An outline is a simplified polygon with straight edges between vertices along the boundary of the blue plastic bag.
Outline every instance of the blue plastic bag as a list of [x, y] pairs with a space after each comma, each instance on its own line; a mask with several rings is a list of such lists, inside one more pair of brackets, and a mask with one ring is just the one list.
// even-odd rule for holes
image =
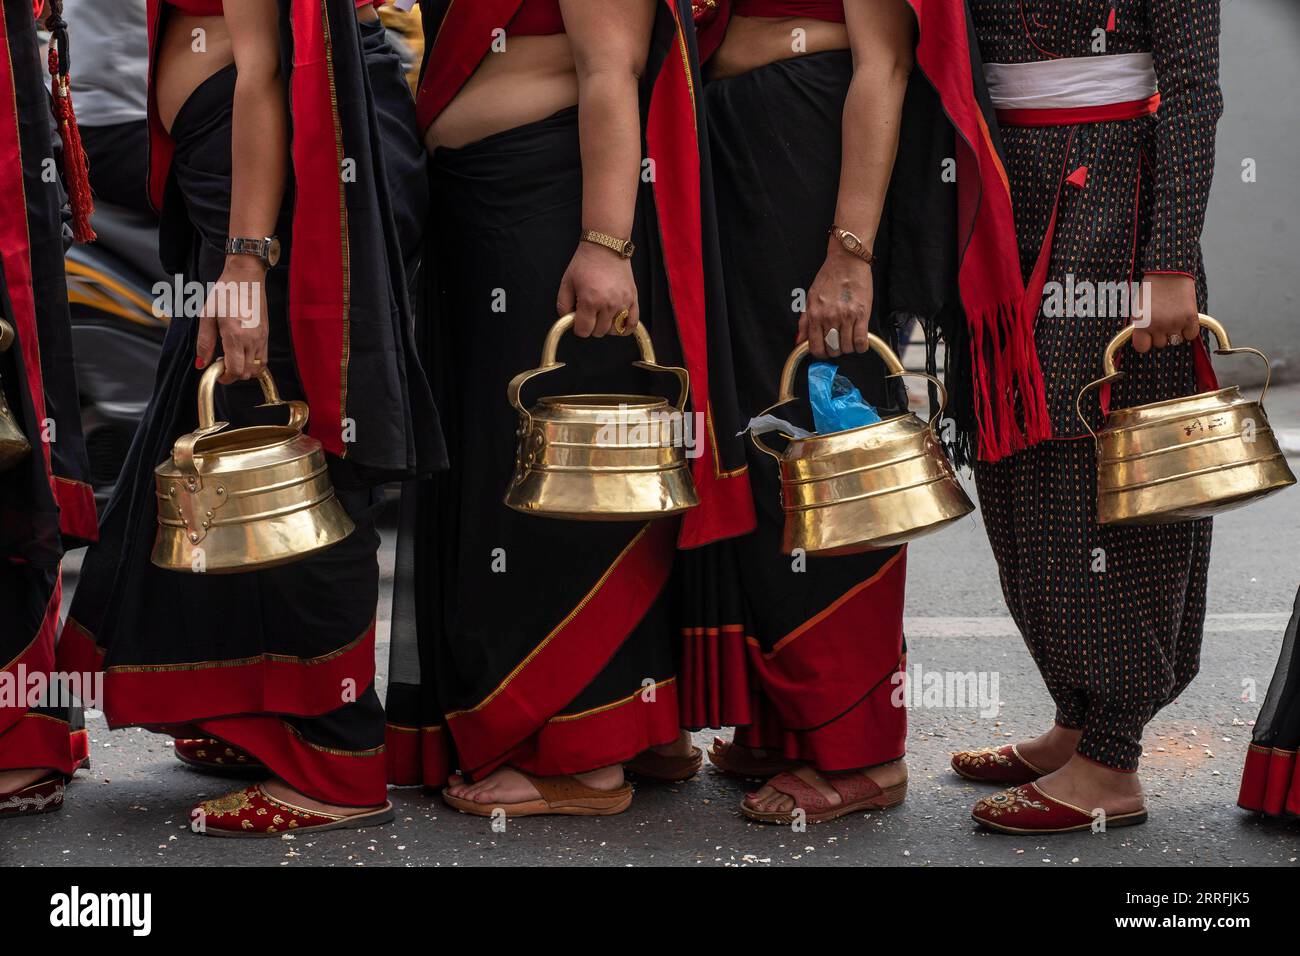
[[838, 373], [837, 366], [828, 362], [815, 362], [808, 369], [809, 398], [817, 434], [826, 434], [868, 425], [882, 420], [872, 405], [865, 402], [856, 386], [848, 379]]

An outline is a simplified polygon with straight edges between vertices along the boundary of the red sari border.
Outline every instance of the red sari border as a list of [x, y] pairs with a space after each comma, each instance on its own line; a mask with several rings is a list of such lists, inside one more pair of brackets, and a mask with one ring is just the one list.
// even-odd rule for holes
[[[282, 655], [264, 654], [236, 661], [217, 661], [138, 666], [110, 665], [105, 669], [103, 710], [111, 728], [180, 724], [232, 715], [269, 713], [317, 716], [336, 710], [346, 702], [343, 698], [345, 686], [352, 686], [359, 694], [372, 684], [375, 672], [375, 626], [372, 622], [366, 632], [340, 650], [314, 658], [294, 658]], [[60, 665], [83, 673], [103, 668], [103, 653], [94, 643], [92, 634], [71, 618], [65, 625], [59, 651]]]
[[663, 520], [647, 523], [578, 605], [491, 694], [474, 707], [445, 715], [466, 773], [480, 773], [507, 760], [513, 750], [543, 726], [592, 681], [647, 612], [668, 581], [672, 566], [677, 521]]
[[71, 730], [68, 722], [49, 715], [28, 712], [15, 726], [0, 734], [0, 770], [48, 768], [70, 778], [88, 759], [88, 735], [85, 729]]
[[1237, 803], [1240, 808], [1273, 816], [1300, 816], [1300, 775], [1297, 771], [1297, 752], [1251, 744], [1247, 754]]
[[[56, 654], [55, 644], [62, 591], [61, 574], [56, 580], [41, 621], [27, 646], [1, 669], [0, 673], [16, 675], [20, 669], [29, 674], [48, 674], [55, 668]], [[25, 707], [0, 707], [0, 734], [4, 734], [28, 714], [29, 709]]]
[[793, 759], [807, 760], [824, 770], [854, 769], [895, 760], [905, 751], [906, 707], [894, 706], [892, 677], [902, 664], [904, 586], [906, 577], [905, 548], [874, 573], [780, 640], [768, 651], [740, 624], [684, 629], [681, 724], [689, 728], [737, 726], [737, 740], [748, 745], [780, 750]]
[[277, 717], [257, 715], [195, 721], [194, 726], [202, 733], [249, 752], [275, 775], [300, 792], [314, 799], [337, 806], [358, 807], [378, 806], [387, 802], [385, 779], [385, 749], [382, 745], [372, 750], [349, 752], [320, 747], [307, 741], [289, 725]]

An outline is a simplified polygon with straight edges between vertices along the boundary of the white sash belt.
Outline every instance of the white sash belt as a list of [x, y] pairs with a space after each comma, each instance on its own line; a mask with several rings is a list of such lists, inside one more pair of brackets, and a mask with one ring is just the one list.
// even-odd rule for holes
[[1138, 53], [1068, 58], [1013, 64], [987, 63], [983, 68], [993, 106], [999, 110], [1077, 109], [1146, 100], [1159, 91], [1151, 53]]

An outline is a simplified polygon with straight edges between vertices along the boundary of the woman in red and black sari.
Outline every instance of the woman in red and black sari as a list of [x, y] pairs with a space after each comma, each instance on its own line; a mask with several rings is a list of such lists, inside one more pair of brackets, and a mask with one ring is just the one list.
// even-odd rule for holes
[[[376, 74], [369, 68], [353, 0], [150, 0], [151, 197], [162, 213], [160, 244], [167, 270], [191, 282], [231, 282], [260, 296], [260, 319], [216, 295], [196, 315], [174, 307], [151, 402], [104, 517], [102, 541], [86, 558], [60, 651], [106, 669], [104, 711], [111, 727], [139, 725], [178, 737], [178, 755], [203, 769], [222, 770], [235, 763], [273, 778], [197, 807], [195, 828], [212, 835], [262, 835], [386, 822], [393, 815], [385, 794], [384, 715], [373, 684], [379, 537], [374, 525], [378, 483], [430, 471], [444, 461], [437, 418], [413, 348], [404, 263], [382, 148], [387, 121], [376, 103]], [[336, 493], [356, 525], [350, 536], [321, 553], [275, 569], [219, 576], [162, 570], [149, 561], [157, 521], [153, 468], [169, 456], [174, 441], [196, 427], [195, 397], [200, 374], [220, 354], [226, 365], [218, 417], [238, 423], [259, 415], [253, 378], [268, 366], [285, 398], [306, 399], [312, 412], [307, 431], [323, 443]], [[248, 254], [229, 240], [278, 238], [281, 253]]]
[[[452, 470], [404, 494], [388, 700], [390, 781], [442, 788], [453, 807], [470, 812], [617, 814], [632, 800], [621, 764], [648, 748], [690, 750], [679, 738], [670, 578], [677, 550], [747, 531], [753, 521], [725, 355], [725, 327], [705, 323], [704, 238], [699, 132], [693, 94], [699, 87], [688, 3], [665, 0], [628, 0], [614, 17], [606, 0], [426, 0], [421, 7], [430, 44], [416, 105], [431, 153], [433, 205], [422, 295], [424, 348], [445, 422]], [[515, 464], [517, 418], [506, 400], [507, 383], [520, 371], [534, 367], [551, 324], [576, 311], [575, 334], [560, 345], [566, 365], [552, 386], [566, 392], [660, 393], [669, 384], [630, 367], [637, 351], [626, 333], [639, 321], [647, 327], [660, 360], [689, 369], [698, 446], [692, 469], [701, 503], [680, 521], [574, 523], [520, 515], [501, 503]]]
[[[752, 415], [773, 403], [782, 368], [796, 340], [808, 340], [813, 356], [834, 362], [882, 414], [907, 410], [907, 395], [866, 346], [869, 329], [897, 347], [900, 330], [918, 319], [946, 343], [947, 384], [954, 395], [958, 457], [968, 462], [984, 434], [1010, 442], [1027, 440], [1013, 415], [976, 414], [975, 386], [995, 362], [1005, 382], [1031, 387], [1031, 369], [1008, 352], [987, 357], [977, 342], [1023, 338], [1011, 317], [1021, 292], [1007, 190], [976, 88], [963, 4], [870, 0], [726, 0], [701, 12], [700, 42], [706, 61], [706, 102], [727, 298], [741, 407]], [[689, 598], [683, 674], [683, 723], [689, 727], [737, 725], [734, 743], [716, 739], [709, 758], [726, 773], [770, 780], [742, 802], [741, 811], [755, 821], [789, 823], [796, 810], [814, 822], [901, 803], [906, 793], [906, 712], [896, 693], [905, 663], [903, 620], [906, 548], [898, 547], [848, 557], [810, 558], [781, 554], [783, 516], [778, 472], [770, 460], [750, 450], [759, 528], [749, 539], [726, 543], [694, 558], [712, 566], [695, 579], [714, 582]], [[798, 419], [800, 406], [785, 406], [780, 414]]]
[[[87, 757], [86, 734], [65, 693], [75, 690], [84, 697], [92, 692], [76, 682], [53, 683], [56, 632], [61, 598], [60, 564], [66, 545], [79, 546], [96, 536], [96, 517], [80, 420], [63, 265], [63, 183], [49, 183], [43, 174], [55, 154], [51, 137], [50, 94], [44, 79], [31, 0], [4, 0], [0, 7], [0, 243], [0, 426], [9, 441], [0, 438], [0, 818], [56, 810], [62, 806], [65, 782]], [[66, 163], [60, 163], [75, 199], [89, 197], [88, 184]], [[48, 12], [47, 25], [63, 40], [57, 5]], [[88, 208], [77, 208], [80, 234]]]

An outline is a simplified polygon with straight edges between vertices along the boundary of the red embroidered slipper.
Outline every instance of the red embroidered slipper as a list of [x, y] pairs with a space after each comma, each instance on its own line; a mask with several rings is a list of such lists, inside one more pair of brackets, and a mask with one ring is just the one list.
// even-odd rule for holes
[[950, 761], [952, 769], [964, 778], [980, 782], [1008, 785], [1017, 785], [1031, 782], [1049, 773], [1032, 764], [1021, 755], [1016, 744], [974, 750], [953, 752]]
[[[1033, 782], [982, 798], [972, 809], [972, 818], [983, 827], [999, 832], [1018, 834], [1051, 833], [1064, 833], [1091, 829], [1094, 821], [1093, 813], [1048, 795]], [[1148, 812], [1144, 809], [1127, 813], [1104, 816], [1105, 828], [1137, 825], [1147, 822]]]
[[352, 815], [339, 815], [301, 808], [274, 798], [264, 790], [259, 783], [243, 789], [199, 804], [191, 811], [191, 821], [202, 820], [202, 834], [221, 837], [278, 837], [287, 832], [298, 833], [371, 826], [390, 822], [395, 816], [391, 802], [374, 811]]
[[[825, 822], [856, 812], [886, 809], [903, 803], [907, 790], [907, 780], [884, 790], [864, 773], [823, 775], [823, 779], [840, 795], [841, 803], [832, 805], [820, 791], [791, 772], [780, 772], [766, 783], [779, 792], [794, 799], [795, 808], [805, 811], [807, 823]], [[794, 811], [759, 811], [752, 808], [746, 799], [739, 806], [743, 815], [758, 822], [789, 825]]]
[[682, 782], [697, 774], [703, 764], [703, 752], [697, 747], [692, 746], [690, 754], [682, 756], [663, 755], [651, 749], [645, 750], [623, 765], [626, 771], [643, 778], [660, 782]]
[[262, 775], [268, 772], [266, 767], [252, 755], [246, 751], [212, 738], [176, 738], [174, 742], [174, 753], [180, 761], [205, 773], [233, 776]]
[[715, 737], [708, 754], [711, 764], [725, 774], [744, 779], [766, 779], [786, 771], [792, 770], [800, 766], [799, 762], [782, 757], [770, 756], [757, 756], [748, 748]]
[[0, 794], [0, 819], [5, 818], [53, 812], [59, 810], [64, 803], [65, 783], [62, 774], [54, 774], [14, 791]]

